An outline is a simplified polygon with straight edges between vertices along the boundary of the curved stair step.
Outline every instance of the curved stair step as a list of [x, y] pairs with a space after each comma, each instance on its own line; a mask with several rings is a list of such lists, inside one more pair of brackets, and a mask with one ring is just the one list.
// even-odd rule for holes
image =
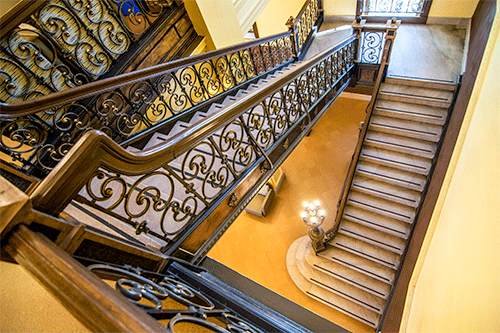
[[354, 206], [346, 205], [344, 209], [342, 218], [346, 220], [354, 222], [370, 228], [378, 230], [385, 233], [393, 235], [402, 239], [407, 239], [410, 231], [410, 225], [404, 222], [394, 219]]
[[373, 278], [386, 283], [391, 284], [395, 275], [395, 270], [349, 252], [337, 247], [335, 247], [328, 245], [326, 250], [322, 251], [318, 255], [329, 260], [330, 260]]
[[366, 146], [363, 146], [360, 155], [360, 159], [374, 163], [410, 172], [426, 175], [429, 173], [432, 165], [431, 160], [419, 157], [378, 148]]
[[311, 265], [310, 267], [304, 257], [304, 254], [307, 250], [307, 245], [311, 246], [309, 241], [306, 238], [299, 246], [296, 258], [297, 266], [302, 275], [310, 282], [326, 290], [350, 301], [369, 310], [382, 314], [385, 304], [385, 299], [375, 296], [345, 282], [329, 275], [319, 270], [315, 270]]
[[441, 126], [437, 125], [421, 123], [415, 121], [393, 118], [377, 115], [372, 115], [369, 125], [369, 129], [374, 131], [393, 134], [401, 136], [434, 142], [438, 142], [440, 138], [442, 130]]
[[297, 265], [297, 260], [295, 256], [299, 243], [304, 239], [300, 238], [294, 242], [288, 251], [287, 258], [287, 264], [288, 270], [292, 279], [297, 286], [301, 290], [310, 297], [324, 304], [361, 322], [374, 328], [376, 328], [380, 319], [380, 315], [346, 299], [330, 292], [308, 281], [300, 272]]
[[348, 236], [379, 247], [392, 252], [400, 255], [403, 253], [406, 243], [404, 239], [380, 231], [348, 220], [342, 219], [339, 226], [338, 233]]
[[366, 161], [359, 161], [356, 169], [356, 173], [364, 177], [373, 179], [394, 185], [420, 192], [422, 192], [426, 183], [426, 177], [419, 174], [409, 172], [376, 164]]
[[368, 178], [361, 175], [355, 175], [352, 182], [351, 187], [357, 191], [390, 201], [417, 208], [420, 202], [421, 197], [419, 192], [414, 191]]
[[369, 195], [355, 191], [351, 190], [347, 199], [347, 203], [354, 206], [391, 218], [404, 222], [408, 223], [412, 223], [414, 219], [415, 215], [415, 209], [407, 206], [392, 202]]
[[401, 119], [411, 120], [426, 123], [440, 125], [444, 125], [448, 112], [446, 108], [431, 107], [423, 105], [400, 102], [385, 100], [378, 100], [375, 104], [373, 114], [378, 115]]
[[359, 239], [353, 238], [344, 234], [337, 234], [335, 238], [328, 243], [331, 245], [351, 253], [395, 270], [398, 268], [400, 261], [400, 255], [363, 241]]
[[390, 285], [388, 284], [372, 278], [366, 275], [339, 264], [335, 262], [324, 258], [315, 254], [311, 246], [307, 251], [305, 257], [309, 265], [315, 269], [332, 276], [365, 291], [382, 298], [387, 299], [390, 292]]
[[422, 157], [432, 159], [434, 156], [437, 148], [437, 144], [433, 142], [404, 137], [387, 133], [382, 133], [372, 130], [368, 130], [365, 138], [364, 145], [388, 150]]

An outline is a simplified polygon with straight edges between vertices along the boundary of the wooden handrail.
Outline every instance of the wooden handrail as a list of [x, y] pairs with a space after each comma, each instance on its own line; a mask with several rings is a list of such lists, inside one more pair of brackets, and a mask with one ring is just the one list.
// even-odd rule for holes
[[79, 320], [89, 329], [96, 332], [167, 332], [166, 328], [153, 318], [137, 307], [74, 259], [42, 235], [29, 230], [25, 225], [21, 225], [10, 234], [5, 249], [12, 258], [27, 270], [42, 284]]
[[[351, 161], [346, 178], [340, 196], [337, 208], [337, 215], [333, 227], [326, 232], [326, 242], [330, 241], [335, 235], [338, 230], [343, 213], [343, 210], [346, 203], [352, 181], [354, 177], [355, 171], [360, 154], [364, 139], [366, 135], [374, 107], [375, 102], [385, 75], [385, 72], [389, 63], [393, 44], [400, 21], [397, 24], [391, 25], [389, 20], [382, 30], [393, 31], [393, 34], [386, 33], [385, 42], [380, 64], [371, 99], [366, 110], [366, 114]], [[381, 26], [369, 26], [370, 31], [376, 31], [383, 28]], [[364, 26], [361, 26], [362, 30], [365, 31]], [[361, 34], [361, 29], [357, 32]]]
[[61, 212], [87, 182], [93, 174], [99, 167], [104, 166], [107, 170], [132, 176], [146, 173], [154, 170], [168, 163], [188, 150], [197, 142], [205, 138], [215, 131], [254, 106], [292, 80], [355, 39], [356, 35], [352, 35], [343, 41], [295, 67], [276, 80], [265, 85], [222, 110], [207, 117], [175, 135], [167, 142], [140, 153], [129, 153], [110, 138], [101, 132], [93, 130], [86, 133], [45, 179], [33, 192], [32, 196], [34, 206], [40, 210], [50, 214], [57, 214]]
[[102, 92], [129, 84], [139, 82], [179, 69], [244, 49], [248, 48], [291, 35], [289, 31], [263, 38], [208, 52], [181, 59], [132, 72], [93, 82], [54, 93], [35, 99], [13, 104], [0, 103], [0, 118], [13, 118], [25, 116], [66, 104], [95, 95]]

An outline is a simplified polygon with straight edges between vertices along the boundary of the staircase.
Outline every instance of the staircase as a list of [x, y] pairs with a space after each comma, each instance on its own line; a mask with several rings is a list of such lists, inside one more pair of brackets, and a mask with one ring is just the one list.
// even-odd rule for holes
[[316, 255], [307, 236], [300, 238], [290, 247], [287, 262], [292, 278], [298, 287], [311, 297], [372, 327], [377, 328], [389, 297], [408, 242], [418, 209], [424, 195], [427, 181], [436, 155], [456, 86], [428, 80], [401, 79], [388, 77], [381, 86], [368, 125], [344, 207], [340, 207], [341, 218], [335, 236], [326, 244], [328, 248]]
[[[247, 165], [255, 160], [255, 153], [248, 157], [234, 151], [240, 148], [227, 135], [231, 130], [236, 138], [244, 138], [239, 142], [240, 146], [248, 147], [252, 146], [247, 134], [237, 122], [233, 122], [229, 127], [222, 128], [213, 134], [213, 140], [226, 142], [219, 145], [228, 147], [222, 154], [213, 152], [213, 146], [201, 144], [167, 164], [177, 175], [183, 175], [193, 186], [193, 190], [199, 193], [204, 193], [204, 198], [191, 198], [179, 180], [174, 180], [175, 187], [182, 189], [173, 191], [167, 186], [158, 186], [163, 181], [156, 177], [151, 177], [138, 182], [139, 177], [133, 177], [121, 176], [127, 188], [133, 188], [137, 191], [144, 190], [148, 198], [153, 199], [153, 194], [148, 194], [146, 188], [153, 187], [159, 190], [159, 197], [166, 203], [165, 198], [173, 197], [168, 201], [187, 205], [193, 207], [197, 206], [199, 210], [204, 209], [210, 201], [218, 195], [221, 189], [234, 180], [234, 174], [239, 174], [245, 169]], [[121, 193], [123, 184], [116, 182], [107, 183], [111, 175], [108, 172], [103, 180], [94, 179], [90, 191], [84, 188], [80, 191], [78, 198], [65, 209], [65, 213], [77, 220], [84, 221], [87, 225], [117, 237], [159, 250], [167, 244], [147, 234], [137, 235], [137, 227], [124, 225], [123, 221], [115, 217], [130, 215], [121, 207], [116, 207], [110, 210], [116, 214], [114, 219], [103, 207], [107, 204], [100, 204], [93, 199], [93, 194], [98, 193], [105, 187], [116, 193]], [[256, 84], [250, 84], [245, 88], [238, 89], [233, 95], [229, 95], [220, 103], [212, 103], [208, 110], [195, 112], [189, 121], [177, 121], [172, 128], [162, 128], [150, 135], [145, 144], [143, 140], [126, 148], [131, 153], [145, 152], [168, 141], [175, 135], [188, 128], [207, 117], [231, 105], [243, 97], [266, 84], [271, 84], [301, 62], [295, 62], [258, 80]], [[250, 134], [259, 141], [259, 132], [269, 129], [269, 123], [264, 121], [262, 110], [250, 109], [241, 116], [245, 124], [250, 124]], [[228, 172], [215, 180], [208, 187], [206, 175], [194, 168], [188, 167], [184, 159], [194, 157], [198, 161], [205, 161], [209, 170], [217, 170], [226, 169], [229, 165], [235, 173]], [[181, 230], [188, 221], [180, 222], [173, 218], [164, 221], [161, 225], [148, 225], [152, 232], [162, 235], [165, 229], [171, 235], [168, 239]], [[265, 99], [264, 104], [269, 106], [281, 104], [281, 95], [271, 95]], [[151, 221], [159, 218], [154, 211], [150, 211], [141, 218]], [[295, 83], [291, 81], [290, 88], [295, 90]], [[275, 120], [278, 115], [272, 115], [271, 119]], [[139, 209], [138, 205], [128, 209]], [[189, 202], [196, 199], [196, 203]]]

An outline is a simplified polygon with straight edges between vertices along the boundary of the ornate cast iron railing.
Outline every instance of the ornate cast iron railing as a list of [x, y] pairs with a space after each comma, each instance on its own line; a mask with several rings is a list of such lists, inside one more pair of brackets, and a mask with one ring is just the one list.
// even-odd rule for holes
[[[358, 40], [353, 35], [338, 45], [296, 66], [274, 82], [266, 85], [217, 113], [210, 116], [177, 134], [168, 142], [140, 153], [133, 154], [126, 151], [101, 132], [88, 131], [57, 166], [33, 192], [33, 204], [39, 209], [52, 215], [60, 213], [73, 199], [100, 211], [110, 218], [133, 227], [137, 234], [145, 233], [156, 240], [168, 254], [178, 248], [181, 242], [190, 253], [195, 253], [215, 230], [201, 232], [204, 240], [186, 241], [195, 229], [204, 222], [215, 228], [236, 211], [235, 207], [243, 207], [245, 197], [261, 177], [249, 176], [259, 169], [265, 174], [272, 168], [278, 157], [284, 159], [318, 119], [318, 109], [333, 101], [348, 83], [353, 72]], [[241, 185], [248, 193], [232, 192]]]
[[99, 0], [52, 0], [38, 2], [35, 10], [28, 14], [24, 12], [18, 13], [18, 17], [7, 17], [2, 25], [2, 35], [0, 43], [0, 74], [3, 78], [3, 82], [0, 86], [0, 101], [4, 103], [15, 103], [81, 85], [95, 80], [109, 71], [121, 55], [125, 54], [134, 41], [141, 37], [157, 18], [170, 10], [171, 1]]
[[[112, 253], [110, 262], [68, 254], [73, 251], [66, 246], [50, 240], [32, 225], [30, 230], [26, 225], [19, 225], [3, 243], [3, 251], [28, 271], [43, 285], [67, 308], [70, 313], [91, 331], [108, 332], [221, 332], [246, 332], [250, 333], [271, 332], [297, 333], [310, 331], [225, 284], [201, 268], [177, 259], [151, 253], [144, 249], [133, 248], [101, 235], [96, 235], [98, 240], [105, 243], [109, 246], [113, 245], [108, 252]], [[71, 243], [78, 243], [78, 239], [88, 236], [88, 232], [76, 226], [77, 233], [70, 232], [65, 238]], [[147, 269], [140, 268], [146, 263], [151, 263], [152, 256], [154, 263], [160, 263], [159, 268]], [[39, 214], [36, 221], [45, 219]]]
[[287, 25], [292, 32], [294, 36], [295, 43], [294, 46], [298, 57], [303, 53], [308, 41], [311, 37], [311, 32], [313, 31], [313, 27], [318, 24], [318, 20], [322, 18], [321, 13], [322, 9], [322, 5], [321, 0], [308, 0], [304, 5], [298, 15], [294, 18], [292, 17], [288, 20]]
[[[343, 211], [355, 172], [357, 163], [361, 150], [363, 142], [367, 132], [376, 99], [381, 85], [385, 77], [389, 63], [393, 45], [397, 30], [401, 24], [401, 20], [395, 21], [388, 20], [384, 26], [377, 25], [365, 26], [366, 21], [364, 19], [359, 23], [352, 25], [358, 39], [362, 39], [362, 34], [367, 31], [372, 31], [383, 32], [384, 37], [382, 54], [381, 54], [378, 66], [371, 64], [367, 71], [374, 73], [375, 79], [371, 100], [367, 107], [365, 119], [360, 130], [359, 137], [357, 143], [343, 187], [337, 207], [336, 219], [333, 227], [326, 232], [325, 244], [335, 237], [338, 230]], [[358, 61], [363, 58], [361, 54], [363, 51], [361, 44], [358, 51], [359, 56]], [[358, 81], [360, 75], [359, 71], [363, 71], [363, 64], [359, 64], [358, 69]], [[369, 68], [374, 68], [373, 71]]]
[[[30, 92], [25, 95], [16, 92], [25, 90], [19, 82], [23, 76], [22, 69], [17, 75], [5, 73], [3, 85], [10, 94], [26, 100], [15, 104], [0, 104], [2, 121], [0, 148], [11, 164], [25, 173], [43, 178], [61, 159], [81, 136], [90, 129], [95, 129], [105, 133], [117, 142], [121, 142], [147, 129], [162, 123], [167, 119], [192, 110], [197, 106], [263, 73], [283, 66], [293, 60], [292, 40], [290, 32], [231, 47], [125, 74], [79, 86], [69, 83], [74, 81], [63, 79], [61, 74], [51, 75], [67, 83], [69, 89], [44, 96], [49, 90], [40, 93]], [[29, 44], [20, 44], [25, 55], [31, 57], [33, 63], [45, 64], [45, 60], [41, 58], [39, 63], [34, 47]], [[62, 67], [49, 67], [52, 72], [60, 71]], [[24, 81], [28, 82], [30, 78], [26, 76]]]
[[428, 0], [362, 0], [360, 10], [362, 15], [377, 14], [397, 15], [400, 14], [420, 14], [424, 12]]

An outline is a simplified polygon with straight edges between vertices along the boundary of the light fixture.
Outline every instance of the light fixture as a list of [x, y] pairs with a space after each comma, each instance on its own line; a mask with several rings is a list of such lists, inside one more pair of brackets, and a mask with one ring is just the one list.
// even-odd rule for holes
[[324, 230], [320, 227], [324, 220], [326, 214], [324, 210], [320, 209], [320, 204], [319, 200], [315, 200], [311, 203], [307, 202], [308, 201], [303, 202], [303, 210], [301, 213], [301, 217], [304, 223], [310, 227], [308, 234], [311, 240], [311, 243], [316, 253], [317, 253], [325, 249], [323, 241], [325, 234]]
[[320, 203], [317, 199], [313, 203], [303, 202], [303, 206], [304, 210], [301, 213], [301, 217], [305, 224], [312, 227], [319, 226], [322, 224], [325, 218], [325, 211], [320, 208]]

